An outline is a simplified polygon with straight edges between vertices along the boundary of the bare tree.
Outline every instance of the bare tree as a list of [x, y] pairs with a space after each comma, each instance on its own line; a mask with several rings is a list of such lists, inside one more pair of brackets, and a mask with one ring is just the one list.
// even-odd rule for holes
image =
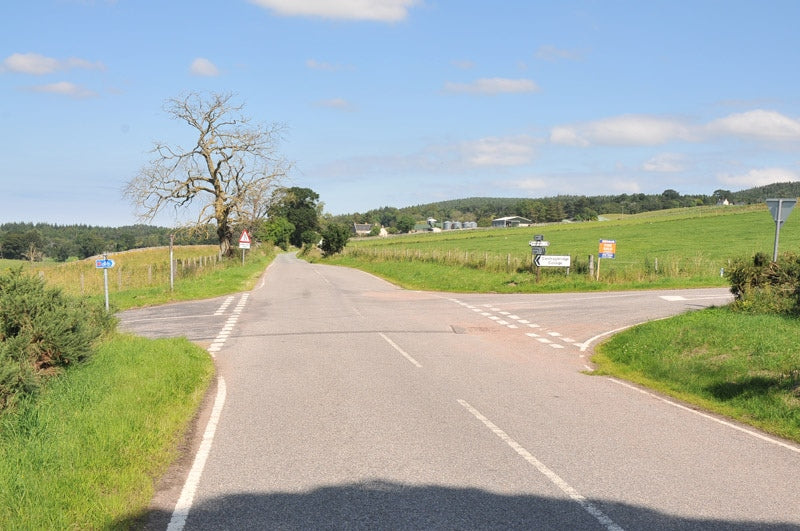
[[266, 126], [251, 124], [249, 118], [240, 113], [244, 106], [232, 104], [232, 94], [212, 94], [205, 96], [193, 92], [181, 97], [167, 100], [163, 109], [170, 117], [184, 122], [194, 129], [197, 136], [196, 144], [188, 148], [156, 141], [152, 151], [156, 157], [127, 183], [124, 194], [133, 204], [141, 219], [149, 221], [170, 206], [178, 210], [193, 206], [199, 209], [192, 228], [203, 229], [215, 224], [221, 253], [233, 254], [232, 242], [235, 228], [250, 228], [265, 215], [271, 192], [287, 174], [290, 166], [276, 150], [283, 128], [279, 123]]

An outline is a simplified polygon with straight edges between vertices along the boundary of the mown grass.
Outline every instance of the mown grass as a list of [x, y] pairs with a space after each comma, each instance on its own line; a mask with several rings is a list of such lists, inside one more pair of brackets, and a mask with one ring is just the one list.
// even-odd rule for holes
[[646, 323], [615, 336], [599, 346], [593, 360], [598, 366], [598, 374], [612, 375], [642, 384], [678, 398], [758, 427], [768, 432], [800, 442], [800, 350], [796, 347], [800, 334], [800, 321], [790, 317], [737, 313], [728, 308], [712, 308], [684, 314], [670, 319]]
[[213, 363], [205, 351], [183, 339], [153, 341], [121, 335], [102, 345], [89, 363], [74, 367], [48, 385], [41, 396], [0, 417], [0, 529], [105, 529], [143, 512], [154, 493], [154, 482], [176, 456], [178, 443], [186, 430], [187, 422], [194, 414], [213, 375]]

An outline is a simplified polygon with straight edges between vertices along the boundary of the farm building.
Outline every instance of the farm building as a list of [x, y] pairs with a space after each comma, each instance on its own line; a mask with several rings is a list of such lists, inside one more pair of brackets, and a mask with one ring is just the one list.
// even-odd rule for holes
[[506, 216], [508, 217], [503, 217], [492, 220], [492, 227], [513, 227], [528, 226], [532, 224], [532, 221], [526, 218], [518, 216]]
[[372, 224], [363, 224], [353, 223], [353, 233], [358, 236], [364, 236], [369, 235], [372, 229]]

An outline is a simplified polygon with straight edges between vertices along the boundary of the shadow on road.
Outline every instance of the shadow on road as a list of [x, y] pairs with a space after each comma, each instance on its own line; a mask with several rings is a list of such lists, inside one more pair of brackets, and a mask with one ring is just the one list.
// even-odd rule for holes
[[[467, 529], [529, 530], [536, 529], [602, 530], [608, 528], [574, 501], [525, 495], [504, 495], [477, 489], [450, 488], [441, 486], [412, 486], [380, 481], [324, 487], [305, 493], [233, 494], [206, 501], [192, 507], [185, 530], [250, 529], [254, 530], [377, 529]], [[616, 524], [627, 530], [768, 530], [800, 530], [800, 525], [776, 523], [688, 519], [664, 514], [644, 508], [610, 502], [590, 501]], [[165, 529], [172, 515], [164, 511], [150, 511], [119, 522], [113, 528]]]

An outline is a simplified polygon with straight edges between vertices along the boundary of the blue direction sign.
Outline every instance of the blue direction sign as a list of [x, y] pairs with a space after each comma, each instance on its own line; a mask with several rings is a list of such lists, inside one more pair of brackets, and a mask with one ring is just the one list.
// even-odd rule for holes
[[104, 269], [113, 268], [115, 264], [114, 260], [110, 259], [97, 259], [96, 262], [96, 268], [100, 269]]

